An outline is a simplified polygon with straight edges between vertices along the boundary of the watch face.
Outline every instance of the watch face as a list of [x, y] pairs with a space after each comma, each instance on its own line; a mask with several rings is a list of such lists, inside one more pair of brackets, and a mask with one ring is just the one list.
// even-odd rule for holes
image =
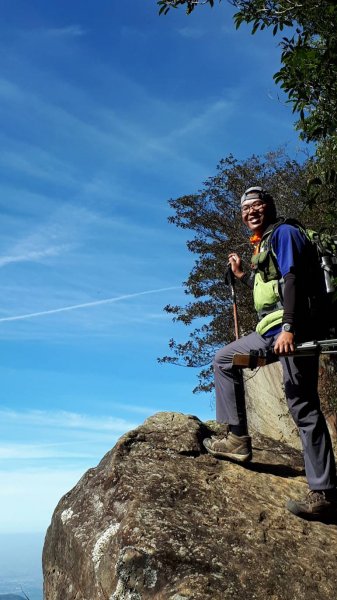
[[291, 330], [291, 325], [287, 323], [285, 324], [283, 324], [282, 329], [282, 330], [286, 332], [290, 332]]

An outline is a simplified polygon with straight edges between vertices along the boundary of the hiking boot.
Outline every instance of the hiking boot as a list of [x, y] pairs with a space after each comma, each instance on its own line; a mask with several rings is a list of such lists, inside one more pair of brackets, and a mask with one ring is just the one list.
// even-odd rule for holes
[[217, 438], [216, 436], [212, 436], [212, 438], [206, 438], [202, 441], [204, 446], [208, 452], [216, 457], [221, 458], [230, 459], [239, 462], [246, 462], [252, 459], [252, 454], [251, 437], [247, 435], [243, 436], [238, 436], [229, 431], [221, 438]]
[[337, 490], [333, 489], [331, 490], [310, 490], [307, 495], [306, 499], [302, 500], [288, 500], [285, 507], [296, 516], [333, 516], [337, 517]]

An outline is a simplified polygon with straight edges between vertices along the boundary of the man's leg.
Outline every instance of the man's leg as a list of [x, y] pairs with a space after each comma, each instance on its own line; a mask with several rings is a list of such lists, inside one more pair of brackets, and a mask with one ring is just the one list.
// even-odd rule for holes
[[318, 376], [318, 357], [284, 357], [280, 359], [283, 368], [285, 389], [289, 409], [300, 433], [303, 449], [307, 481], [311, 490], [334, 489], [336, 484], [336, 470], [330, 435], [323, 415], [320, 408], [320, 403], [317, 390]]
[[273, 340], [266, 340], [255, 332], [231, 343], [217, 352], [213, 363], [214, 369], [216, 396], [216, 412], [217, 422], [229, 424], [229, 431], [222, 439], [214, 438], [208, 438], [204, 440], [204, 445], [209, 452], [218, 457], [231, 459], [242, 462], [250, 460], [252, 455], [251, 446], [251, 438], [248, 436], [242, 370], [232, 365], [233, 356], [237, 353], [246, 354], [253, 350], [268, 350]]
[[219, 350], [216, 354], [213, 362], [215, 383], [216, 399], [216, 418], [219, 423], [227, 423], [234, 426], [247, 427], [244, 391], [242, 369], [232, 365], [232, 360], [235, 353], [248, 354], [252, 350], [265, 350], [269, 349], [272, 343], [272, 338], [265, 339], [255, 332], [254, 332], [231, 343]]
[[296, 424], [298, 426], [303, 448], [306, 475], [310, 491], [306, 501], [289, 501], [287, 507], [296, 514], [320, 514], [330, 508], [332, 498], [333, 509], [336, 510], [336, 468], [330, 435], [323, 415], [321, 411], [319, 398], [317, 390], [318, 378], [318, 357], [284, 357], [280, 359], [283, 368], [285, 389], [289, 409]]

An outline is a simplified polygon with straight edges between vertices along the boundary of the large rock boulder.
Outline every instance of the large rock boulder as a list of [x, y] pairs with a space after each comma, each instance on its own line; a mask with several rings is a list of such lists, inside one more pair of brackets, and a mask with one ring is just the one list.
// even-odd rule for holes
[[246, 466], [216, 459], [204, 452], [201, 440], [211, 432], [213, 424], [204, 425], [195, 417], [172, 413], [160, 413], [148, 419], [143, 425], [123, 436], [96, 468], [88, 471], [74, 488], [62, 498], [56, 509], [46, 536], [43, 559], [45, 600], [227, 600], [332, 600], [337, 595], [337, 523], [308, 522], [300, 519], [285, 511], [284, 505], [287, 499], [305, 495], [306, 489], [301, 453], [294, 449], [260, 435], [253, 440], [254, 460]]

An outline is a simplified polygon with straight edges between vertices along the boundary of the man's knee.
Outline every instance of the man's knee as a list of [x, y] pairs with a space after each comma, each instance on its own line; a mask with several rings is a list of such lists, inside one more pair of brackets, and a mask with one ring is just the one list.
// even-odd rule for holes
[[288, 404], [290, 412], [295, 423], [300, 429], [308, 429], [315, 428], [317, 424], [321, 421], [322, 414], [318, 407], [313, 403], [309, 401], [298, 400], [297, 402], [290, 401], [288, 400]]
[[228, 353], [227, 346], [224, 346], [224, 347], [217, 351], [214, 357], [213, 362], [213, 368], [216, 369], [221, 367], [223, 368], [227, 365], [231, 364], [231, 361]]

